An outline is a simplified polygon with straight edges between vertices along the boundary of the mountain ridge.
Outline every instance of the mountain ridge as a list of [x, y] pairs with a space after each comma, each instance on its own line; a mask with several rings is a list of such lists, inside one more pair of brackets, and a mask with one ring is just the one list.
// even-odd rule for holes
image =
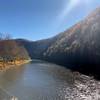
[[87, 72], [91, 70], [91, 72], [95, 71], [99, 75], [98, 70], [100, 70], [100, 68], [98, 67], [100, 64], [100, 42], [99, 44], [100, 36], [100, 7], [98, 7], [91, 13], [87, 16], [81, 21], [77, 23], [67, 30], [57, 35], [52, 38], [47, 39], [43, 40], [41, 40], [33, 42], [26, 42], [22, 43], [22, 41], [15, 40], [21, 45], [25, 44], [24, 45], [24, 46], [28, 51], [30, 54], [31, 58], [36, 59], [40, 59], [45, 60], [59, 64], [66, 66], [68, 66], [68, 64], [73, 65], [75, 66], [73, 68], [77, 69], [81, 71], [85, 70], [86, 71], [87, 69]]

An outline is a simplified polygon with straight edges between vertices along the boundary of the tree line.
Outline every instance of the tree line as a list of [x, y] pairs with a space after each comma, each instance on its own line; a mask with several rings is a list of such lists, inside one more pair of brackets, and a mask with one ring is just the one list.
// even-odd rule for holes
[[28, 53], [25, 48], [17, 44], [14, 40], [15, 39], [12, 39], [10, 34], [6, 33], [5, 34], [1, 33], [0, 34], [0, 62], [3, 62], [3, 66], [5, 63], [14, 62], [12, 63], [16, 64], [16, 61], [21, 61], [29, 59], [29, 57]]

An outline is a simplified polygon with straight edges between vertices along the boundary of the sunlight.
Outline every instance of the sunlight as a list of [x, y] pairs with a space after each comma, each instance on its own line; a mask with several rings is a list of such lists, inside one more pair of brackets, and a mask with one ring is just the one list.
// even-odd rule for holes
[[61, 24], [67, 15], [68, 14], [76, 7], [82, 4], [85, 4], [86, 6], [94, 0], [83, 0], [85, 1], [79, 0], [69, 0], [69, 2], [67, 4], [65, 1], [65, 5], [66, 4], [64, 8], [60, 14], [59, 19], [61, 22]]
[[80, 0], [70, 0], [68, 4], [69, 5], [66, 5], [62, 12], [61, 17], [62, 20], [74, 7], [76, 7], [80, 2]]

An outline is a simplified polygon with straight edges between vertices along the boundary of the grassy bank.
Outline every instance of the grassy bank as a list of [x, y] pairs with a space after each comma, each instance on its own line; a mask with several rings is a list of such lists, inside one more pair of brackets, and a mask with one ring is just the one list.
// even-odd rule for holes
[[18, 62], [18, 60], [14, 62], [8, 62], [6, 63], [0, 62], [0, 71], [3, 71], [8, 69], [14, 67], [28, 63], [32, 60], [30, 59], [28, 60], [19, 60]]

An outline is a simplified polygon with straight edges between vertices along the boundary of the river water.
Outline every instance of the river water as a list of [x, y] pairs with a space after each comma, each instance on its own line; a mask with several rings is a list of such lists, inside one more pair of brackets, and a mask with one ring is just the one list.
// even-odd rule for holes
[[17, 100], [66, 100], [66, 93], [65, 89], [68, 87], [72, 87], [73, 85], [73, 80], [72, 78], [73, 76], [71, 72], [63, 67], [53, 64], [41, 61], [40, 61], [35, 60], [30, 63], [21, 66], [17, 66], [8, 70], [4, 72], [0, 73], [0, 88], [2, 89], [11, 95], [13, 95], [19, 99]]

